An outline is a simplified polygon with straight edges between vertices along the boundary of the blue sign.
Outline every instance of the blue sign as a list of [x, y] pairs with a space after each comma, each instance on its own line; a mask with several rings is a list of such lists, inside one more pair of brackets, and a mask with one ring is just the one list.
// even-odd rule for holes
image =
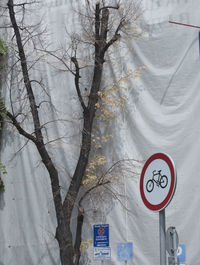
[[[186, 251], [185, 244], [179, 244], [178, 247], [177, 252], [177, 256], [179, 259], [180, 263], [185, 263], [186, 261]], [[171, 257], [170, 258], [171, 260]]]
[[185, 244], [179, 244], [177, 252], [177, 256], [179, 259], [180, 263], [185, 263], [186, 261], [186, 253]]
[[97, 224], [99, 225], [94, 225], [93, 228], [93, 246], [96, 247], [108, 247], [109, 245], [109, 224]]
[[132, 260], [133, 258], [133, 246], [132, 242], [129, 242], [125, 243], [118, 243], [117, 246], [117, 255], [118, 261], [125, 261]]

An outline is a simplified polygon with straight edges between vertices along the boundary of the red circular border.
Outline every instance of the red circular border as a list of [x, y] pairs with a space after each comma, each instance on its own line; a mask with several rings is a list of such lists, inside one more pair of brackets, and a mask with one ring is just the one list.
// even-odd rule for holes
[[[140, 179], [140, 191], [142, 200], [146, 207], [153, 211], [160, 211], [166, 207], [168, 205], [172, 198], [176, 187], [176, 176], [175, 167], [173, 162], [171, 158], [167, 155], [163, 153], [155, 153], [157, 154], [153, 154], [146, 162], [142, 170], [141, 176]], [[152, 161], [156, 160], [157, 159], [161, 159], [165, 161], [169, 167], [171, 175], [171, 185], [167, 196], [166, 197], [160, 204], [154, 205], [150, 203], [149, 202], [146, 198], [144, 193], [143, 186], [144, 176], [147, 168]]]

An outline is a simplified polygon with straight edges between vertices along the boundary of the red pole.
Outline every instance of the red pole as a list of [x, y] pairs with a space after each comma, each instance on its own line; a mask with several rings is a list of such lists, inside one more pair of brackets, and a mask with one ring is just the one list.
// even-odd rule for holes
[[188, 24], [183, 23], [174, 21], [169, 21], [169, 23], [178, 24], [179, 25], [191, 27], [195, 28], [199, 28], [200, 30], [200, 26], [199, 26]]

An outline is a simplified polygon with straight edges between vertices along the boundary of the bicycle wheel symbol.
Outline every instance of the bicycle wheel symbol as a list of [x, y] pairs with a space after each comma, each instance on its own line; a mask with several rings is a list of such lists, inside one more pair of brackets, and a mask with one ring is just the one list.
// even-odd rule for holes
[[168, 182], [168, 178], [164, 175], [162, 175], [159, 183], [160, 183], [161, 188], [165, 188], [167, 186]]
[[154, 188], [154, 184], [153, 180], [148, 180], [146, 185], [146, 189], [148, 192], [152, 192], [152, 191]]

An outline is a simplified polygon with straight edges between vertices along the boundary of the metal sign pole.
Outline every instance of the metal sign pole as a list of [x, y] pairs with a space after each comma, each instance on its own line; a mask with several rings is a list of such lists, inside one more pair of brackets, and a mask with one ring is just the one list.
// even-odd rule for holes
[[160, 211], [159, 212], [159, 225], [160, 241], [160, 265], [166, 265], [166, 238], [165, 221], [165, 209], [164, 209]]
[[[140, 180], [140, 189], [141, 197], [144, 203], [147, 208], [153, 211], [159, 211], [159, 223], [160, 245], [160, 265], [166, 265], [166, 240], [165, 217], [165, 208], [170, 202], [174, 194], [176, 187], [176, 183], [177, 177], [174, 163], [170, 156], [166, 154], [162, 153], [156, 153], [149, 157], [142, 169]], [[153, 177], [157, 176], [157, 178]]]

